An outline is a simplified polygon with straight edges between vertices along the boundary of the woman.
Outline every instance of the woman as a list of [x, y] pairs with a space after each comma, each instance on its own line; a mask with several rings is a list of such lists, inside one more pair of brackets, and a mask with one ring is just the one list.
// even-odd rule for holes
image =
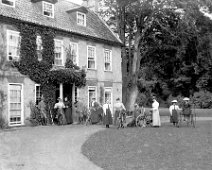
[[108, 126], [112, 124], [112, 119], [111, 110], [109, 105], [109, 101], [107, 100], [105, 104], [103, 106], [103, 124], [107, 126], [105, 127], [108, 128], [110, 127]]
[[70, 102], [66, 96], [64, 99], [65, 110], [64, 114], [65, 112], [65, 116], [67, 124], [72, 124], [73, 123], [72, 114], [72, 105], [71, 100]]
[[173, 123], [174, 127], [176, 125], [178, 125], [178, 113], [180, 109], [178, 105], [177, 104], [177, 100], [173, 100], [172, 103], [173, 104], [169, 107], [170, 117], [170, 123]]
[[152, 121], [153, 127], [160, 127], [161, 125], [159, 111], [159, 103], [157, 102], [155, 97], [153, 97], [152, 102], [153, 100], [152, 107]]
[[58, 119], [59, 122], [58, 123], [63, 125], [66, 124], [66, 118], [65, 120], [64, 110], [65, 106], [61, 98], [59, 96], [58, 101], [59, 102], [55, 104], [54, 109], [57, 109], [57, 114], [59, 121]]

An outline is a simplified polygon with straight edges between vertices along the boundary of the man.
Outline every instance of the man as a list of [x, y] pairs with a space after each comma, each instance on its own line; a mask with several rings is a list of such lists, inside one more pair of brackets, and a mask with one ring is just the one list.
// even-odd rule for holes
[[120, 98], [118, 98], [117, 97], [116, 102], [114, 105], [115, 114], [114, 115], [114, 125], [116, 125], [116, 123], [117, 119], [122, 111], [126, 111], [126, 109], [124, 105], [120, 100]]

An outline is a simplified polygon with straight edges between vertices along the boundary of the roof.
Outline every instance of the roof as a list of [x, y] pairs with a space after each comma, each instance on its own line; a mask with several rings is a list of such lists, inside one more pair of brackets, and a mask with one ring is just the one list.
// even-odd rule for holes
[[72, 3], [66, 0], [60, 0], [55, 4], [54, 9], [54, 18], [47, 17], [42, 14], [42, 7], [40, 2], [34, 3], [29, 0], [16, 0], [15, 8], [0, 4], [0, 16], [11, 18], [27, 22], [45, 26], [50, 27], [64, 31], [82, 36], [84, 36], [100, 40], [110, 43], [115, 43], [121, 46], [121, 40], [114, 34], [100, 17], [95, 13], [88, 9], [86, 21], [86, 27], [77, 25], [76, 20], [76, 8], [82, 9], [82, 6]]

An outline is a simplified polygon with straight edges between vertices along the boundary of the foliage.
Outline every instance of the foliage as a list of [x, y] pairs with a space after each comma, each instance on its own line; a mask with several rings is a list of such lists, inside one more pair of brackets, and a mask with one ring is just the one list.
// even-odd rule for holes
[[6, 127], [6, 122], [4, 117], [3, 116], [4, 104], [5, 100], [5, 96], [4, 92], [0, 90], [0, 129], [2, 129]]
[[195, 104], [197, 108], [212, 108], [212, 96], [211, 92], [205, 91], [198, 91], [200, 92], [195, 92], [192, 98], [192, 99]]
[[[122, 56], [125, 69], [123, 73], [124, 82], [127, 86], [123, 85], [126, 89], [122, 89], [125, 94], [133, 85], [136, 81], [140, 93], [154, 93], [162, 99], [160, 100], [166, 100], [170, 95], [177, 96], [191, 96], [196, 92], [203, 90], [211, 91], [212, 81], [211, 79], [212, 73], [212, 22], [209, 18], [205, 16], [205, 12], [210, 12], [212, 5], [211, 1], [186, 0], [169, 0], [151, 1], [145, 0], [141, 1], [137, 0], [120, 1], [110, 0], [104, 0], [106, 5], [112, 4], [104, 14], [108, 17], [110, 23], [120, 23], [121, 15], [125, 15], [124, 20], [125, 27], [123, 28], [125, 31], [126, 51], [127, 57]], [[120, 9], [124, 8], [124, 12], [120, 14]], [[130, 99], [129, 94], [126, 96], [128, 101]], [[122, 26], [118, 25], [117, 30]]]
[[[44, 97], [44, 101], [46, 104], [46, 110], [48, 114], [50, 120], [50, 114], [53, 110], [54, 103], [55, 101], [55, 97], [56, 85], [60, 83], [75, 83], [79, 87], [84, 86], [86, 83], [85, 79], [86, 75], [84, 70], [79, 70], [79, 67], [75, 66], [72, 61], [71, 62], [67, 54], [68, 59], [65, 64], [66, 68], [58, 69], [53, 69], [54, 57], [54, 48], [55, 50], [54, 42], [54, 38], [56, 33], [53, 29], [47, 28], [41, 28], [30, 24], [20, 23], [18, 27], [20, 31], [21, 38], [20, 49], [20, 61], [14, 62], [15, 65], [18, 69], [20, 73], [29, 76], [30, 79], [37, 83], [41, 85], [41, 91]], [[36, 39], [39, 34], [41, 37], [43, 50], [42, 51], [42, 60], [38, 62], [37, 48]]]
[[34, 103], [35, 102], [30, 101], [32, 102], [29, 103], [31, 112], [30, 115], [30, 119], [29, 119], [33, 126], [41, 125], [42, 123], [41, 114], [38, 108]]

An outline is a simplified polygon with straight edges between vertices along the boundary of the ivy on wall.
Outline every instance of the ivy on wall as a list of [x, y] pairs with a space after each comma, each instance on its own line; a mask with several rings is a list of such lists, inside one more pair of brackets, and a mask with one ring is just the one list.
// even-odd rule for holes
[[[77, 66], [73, 64], [72, 60], [68, 56], [65, 64], [65, 68], [53, 68], [54, 58], [54, 40], [56, 32], [52, 29], [48, 28], [42, 28], [28, 24], [22, 23], [18, 26], [20, 33], [21, 38], [20, 49], [20, 60], [15, 62], [14, 63], [20, 73], [28, 76], [32, 80], [37, 83], [41, 85], [41, 91], [44, 97], [44, 101], [47, 107], [46, 109], [48, 114], [52, 111], [55, 100], [56, 85], [60, 83], [66, 83], [70, 84], [75, 83], [79, 87], [86, 85], [86, 75], [84, 70], [80, 70]], [[38, 62], [37, 47], [36, 40], [38, 35], [41, 36], [43, 49], [42, 52], [42, 60]]]

